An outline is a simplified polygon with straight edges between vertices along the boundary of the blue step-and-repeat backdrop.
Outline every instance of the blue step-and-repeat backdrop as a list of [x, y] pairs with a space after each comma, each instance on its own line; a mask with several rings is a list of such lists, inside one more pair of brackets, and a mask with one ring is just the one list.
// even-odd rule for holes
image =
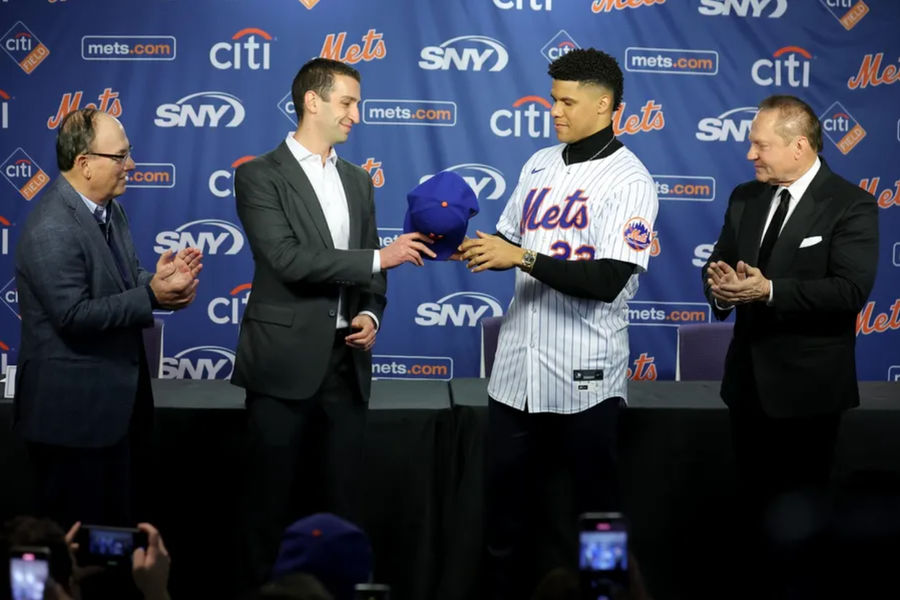
[[[351, 63], [362, 73], [361, 121], [337, 153], [368, 170], [376, 187], [376, 211], [382, 244], [401, 232], [407, 191], [431, 174], [449, 169], [462, 175], [476, 191], [482, 210], [469, 227], [492, 232], [523, 163], [537, 148], [556, 143], [550, 115], [548, 62], [576, 47], [598, 47], [616, 56], [625, 74], [624, 104], [613, 120], [618, 137], [642, 159], [655, 178], [661, 202], [650, 267], [630, 308], [632, 379], [671, 379], [675, 377], [677, 325], [711, 320], [702, 295], [699, 271], [715, 242], [731, 188], [754, 174], [745, 157], [748, 131], [759, 99], [774, 93], [798, 94], [819, 113], [826, 135], [824, 155], [833, 170], [870, 191], [879, 201], [881, 243], [877, 284], [858, 321], [859, 376], [868, 380], [900, 379], [900, 2], [893, 0], [321, 0], [0, 0], [0, 300], [0, 356], [4, 365], [16, 363], [19, 326], [13, 259], [17, 236], [30, 209], [57, 172], [54, 145], [57, 125], [68, 110], [93, 105], [118, 117], [126, 127], [138, 166], [121, 201], [128, 213], [141, 259], [151, 270], [160, 252], [194, 244], [206, 254], [198, 298], [187, 310], [165, 315], [164, 376], [174, 378], [227, 378], [231, 374], [239, 324], [251, 289], [252, 257], [236, 213], [232, 187], [235, 166], [278, 145], [297, 122], [288, 88], [300, 64], [321, 55]], [[505, 312], [513, 289], [513, 272], [471, 275], [460, 263], [428, 263], [423, 269], [405, 265], [389, 273], [389, 304], [375, 350], [375, 377], [445, 379], [478, 375], [480, 319]]]

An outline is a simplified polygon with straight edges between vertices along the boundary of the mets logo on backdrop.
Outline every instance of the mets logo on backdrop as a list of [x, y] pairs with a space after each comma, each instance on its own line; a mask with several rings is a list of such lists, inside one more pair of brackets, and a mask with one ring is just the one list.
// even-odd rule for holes
[[22, 196], [25, 200], [29, 201], [49, 182], [50, 178], [31, 158], [20, 146], [0, 164], [0, 168], [4, 177]]
[[32, 73], [50, 53], [49, 49], [28, 29], [23, 22], [18, 21], [0, 39], [4, 51], [28, 74]]
[[857, 74], [848, 80], [847, 87], [852, 90], [857, 88], [861, 89], [870, 85], [874, 87], [884, 84], [890, 85], [900, 80], [900, 69], [894, 65], [887, 65], [879, 75], [879, 71], [884, 55], [883, 51], [876, 54], [866, 54], [863, 58], [860, 68]]
[[848, 31], [852, 29], [869, 12], [869, 8], [863, 0], [819, 0], [825, 7], [841, 24]]
[[363, 37], [362, 44], [352, 44], [344, 48], [347, 32], [341, 32], [337, 34], [331, 33], [327, 35], [319, 55], [321, 57], [336, 60], [350, 64], [354, 64], [363, 61], [370, 61], [383, 58], [387, 55], [382, 33], [378, 33], [375, 29], [370, 29]]
[[623, 10], [629, 8], [638, 8], [644, 6], [651, 6], [657, 4], [664, 4], [667, 0], [593, 0], [591, 7], [592, 13], [609, 12], [616, 10]]
[[623, 229], [623, 238], [626, 244], [632, 249], [636, 251], [643, 251], [650, 247], [652, 240], [652, 229], [649, 223], [645, 220], [639, 217], [633, 217], [627, 221]]
[[866, 136], [866, 132], [863, 128], [837, 100], [819, 117], [826, 136], [843, 154], [847, 154]]

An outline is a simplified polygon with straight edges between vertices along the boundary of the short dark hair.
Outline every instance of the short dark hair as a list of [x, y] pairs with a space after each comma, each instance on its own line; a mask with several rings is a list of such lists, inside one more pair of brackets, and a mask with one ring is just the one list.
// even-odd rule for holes
[[808, 104], [799, 98], [789, 95], [773, 95], [762, 100], [758, 106], [759, 110], [773, 110], [778, 111], [778, 118], [775, 125], [775, 131], [786, 143], [796, 136], [805, 136], [811, 148], [817, 153], [822, 151], [823, 147], [821, 124], [816, 114]]
[[100, 111], [94, 108], [85, 108], [68, 113], [64, 118], [59, 126], [57, 136], [56, 145], [57, 163], [60, 171], [65, 172], [70, 170], [74, 165], [75, 158], [79, 155], [89, 151], [95, 135], [95, 124], [94, 117]]
[[265, 584], [258, 590], [256, 600], [333, 600], [333, 598], [318, 579], [307, 573], [290, 573]]
[[315, 92], [325, 100], [329, 100], [329, 95], [333, 87], [335, 74], [348, 76], [354, 78], [357, 82], [361, 81], [360, 73], [354, 68], [340, 61], [319, 57], [311, 60], [302, 66], [293, 80], [291, 93], [298, 121], [302, 121], [304, 97], [305, 93], [311, 90]]
[[615, 58], [608, 54], [593, 48], [586, 49], [575, 49], [565, 54], [550, 64], [548, 74], [555, 80], [574, 81], [584, 84], [591, 84], [605, 87], [613, 92], [613, 111], [618, 109], [622, 99], [624, 84], [623, 74]]
[[[19, 516], [5, 522], [0, 533], [0, 551], [3, 557], [8, 557], [11, 549], [17, 546], [39, 546], [48, 547], [50, 551], [49, 566], [49, 574], [57, 584], [61, 585], [66, 591], [70, 591], [69, 585], [73, 570], [73, 564], [63, 530], [54, 522], [49, 519], [26, 516]], [[0, 598], [8, 598], [10, 593], [9, 568], [4, 566], [0, 570]]]

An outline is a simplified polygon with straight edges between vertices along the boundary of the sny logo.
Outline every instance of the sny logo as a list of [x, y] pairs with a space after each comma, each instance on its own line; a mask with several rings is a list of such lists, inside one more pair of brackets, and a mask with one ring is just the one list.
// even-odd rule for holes
[[477, 292], [462, 291], [450, 294], [441, 298], [435, 302], [426, 302], [419, 305], [417, 309], [416, 324], [422, 326], [445, 326], [449, 324], [459, 327], [465, 326], [475, 327], [483, 316], [501, 316], [503, 312], [498, 299], [488, 294]]
[[[240, 324], [243, 310], [246, 306], [250, 296], [252, 287], [252, 283], [244, 283], [233, 288], [229, 293], [229, 297], [220, 297], [212, 299], [208, 304], [207, 313], [211, 322], [215, 324], [230, 324], [235, 325]], [[224, 311], [218, 310], [224, 307]]]
[[[228, 128], [237, 127], [243, 122], [245, 115], [245, 110], [240, 100], [231, 94], [215, 91], [205, 91], [188, 95], [173, 103], [159, 105], [156, 112], [157, 116], [153, 123], [159, 127], [186, 127], [189, 123], [195, 127], [218, 127], [219, 123], [229, 112], [233, 113], [230, 120], [223, 125]], [[196, 108], [191, 102], [198, 102]]]
[[664, 4], [667, 0], [593, 0], [591, 7], [591, 12], [596, 13], [604, 12], [607, 13], [616, 10], [624, 10], [630, 8], [638, 8], [644, 6], [651, 6], [657, 4]]
[[865, 137], [866, 132], [862, 127], [839, 102], [835, 102], [819, 117], [826, 136], [843, 154], [847, 154]]
[[452, 66], [459, 70], [464, 71], [471, 70], [480, 72], [490, 58], [494, 59], [488, 71], [497, 72], [502, 70], [508, 62], [508, 52], [502, 43], [492, 38], [478, 35], [468, 35], [453, 38], [444, 42], [438, 46], [428, 46], [422, 49], [420, 55], [419, 67], [426, 70], [450, 70]]
[[[754, 62], [751, 71], [752, 80], [759, 86], [781, 86], [783, 81], [782, 75], [784, 70], [785, 77], [784, 84], [793, 87], [809, 87], [810, 71], [810, 61], [812, 57], [808, 51], [797, 46], [786, 46], [777, 50], [773, 55], [774, 60], [770, 59], [761, 59]], [[797, 55], [804, 57], [805, 61], [798, 60]], [[779, 57], [788, 55], [783, 59]]]
[[874, 55], [870, 54], [866, 54], [863, 59], [857, 75], [849, 79], [847, 84], [849, 89], [861, 89], [870, 85], [874, 87], [880, 85], [885, 84], [889, 85], [900, 81], [900, 69], [894, 65], [886, 65], [881, 74], [878, 73], [883, 57], [884, 53], [880, 52]]
[[[213, 172], [210, 176], [208, 182], [209, 191], [215, 196], [221, 198], [225, 198], [233, 196], [233, 184], [232, 182], [234, 170], [240, 165], [253, 159], [254, 155], [246, 155], [231, 162], [231, 170], [220, 169]], [[227, 181], [227, 186], [222, 184]]]
[[[231, 42], [220, 42], [213, 45], [210, 50], [209, 55], [210, 64], [217, 69], [222, 70], [233, 69], [239, 71], [242, 67], [242, 59], [244, 60], [247, 68], [251, 70], [268, 70], [270, 66], [270, 43], [272, 36], [262, 29], [256, 28], [244, 28], [233, 34]], [[257, 36], [262, 39], [262, 44], [257, 40]], [[261, 57], [256, 53], [261, 49]], [[241, 41], [242, 37], [247, 39]]]
[[233, 372], [235, 356], [232, 351], [224, 347], [208, 345], [192, 347], [184, 350], [172, 357], [164, 357], [161, 362], [162, 378], [167, 379], [229, 379]]
[[7, 180], [22, 196], [25, 200], [30, 201], [49, 181], [49, 177], [31, 158], [22, 148], [17, 148], [0, 166], [3, 175]]
[[[848, 31], [852, 29], [869, 12], [869, 8], [863, 0], [820, 0], [825, 7], [841, 24]], [[839, 12], [834, 9], [841, 9]], [[848, 9], [845, 13], [843, 9]]]
[[[454, 172], [461, 176], [474, 191], [478, 200], [498, 200], [505, 194], [506, 182], [501, 172], [492, 166], [476, 163], [462, 163], [442, 170]], [[427, 174], [419, 178], [419, 184], [431, 178], [434, 174]], [[485, 189], [489, 190], [488, 194], [483, 194]]]
[[49, 49], [20, 21], [14, 24], [0, 39], [3, 49], [20, 67], [27, 74], [31, 74], [50, 53]]
[[498, 8], [505, 10], [515, 9], [516, 10], [524, 10], [527, 3], [527, 8], [533, 11], [552, 11], [552, 0], [493, 0], [494, 5]]
[[570, 35], [564, 30], [560, 30], [541, 50], [541, 54], [550, 62], [552, 62], [571, 51], [580, 47]]
[[698, 124], [698, 132], [694, 134], [698, 140], [706, 142], [713, 141], [727, 141], [729, 137], [739, 142], [743, 142], [746, 138], [752, 125], [752, 121], [758, 111], [757, 107], [741, 107], [724, 112], [717, 117], [710, 117], [701, 119]]
[[[239, 228], [234, 224], [224, 220], [214, 219], [203, 219], [183, 224], [173, 231], [163, 231], [158, 233], [156, 237], [156, 244], [153, 249], [156, 253], [161, 254], [168, 250], [178, 251], [189, 246], [197, 248], [206, 255], [214, 255], [218, 254], [235, 255], [243, 248], [244, 238]], [[230, 246], [224, 243], [230, 239]]]
[[706, 16], [729, 16], [733, 10], [738, 17], [759, 17], [763, 15], [763, 11], [769, 8], [767, 15], [770, 18], [779, 18], [786, 12], [788, 5], [787, 0], [700, 0], [699, 12]]
[[[65, 116], [72, 112], [80, 109], [84, 91], [80, 90], [72, 93], [67, 92], [63, 94], [58, 110], [55, 116], [49, 117], [47, 121], [47, 129], [54, 129], [59, 126]], [[88, 103], [83, 107], [96, 109], [102, 112], [106, 112], [112, 116], [117, 117], [121, 116], [123, 112], [123, 107], [119, 97], [119, 92], [115, 91], [111, 88], [105, 88], [102, 93], [98, 96], [99, 103]]]
[[363, 61], [370, 61], [384, 58], [386, 54], [386, 49], [382, 34], [371, 28], [363, 37], [363, 45], [351, 44], [344, 52], [344, 43], [347, 35], [346, 31], [338, 34], [328, 34], [319, 55], [320, 57], [333, 59], [350, 64], [354, 64]]

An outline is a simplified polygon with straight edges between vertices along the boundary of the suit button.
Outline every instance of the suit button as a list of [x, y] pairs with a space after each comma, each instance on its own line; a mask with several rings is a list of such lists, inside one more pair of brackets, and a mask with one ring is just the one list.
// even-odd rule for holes
[[328, 314], [329, 314], [330, 317], [336, 317], [336, 311], [335, 309], [331, 309]]

